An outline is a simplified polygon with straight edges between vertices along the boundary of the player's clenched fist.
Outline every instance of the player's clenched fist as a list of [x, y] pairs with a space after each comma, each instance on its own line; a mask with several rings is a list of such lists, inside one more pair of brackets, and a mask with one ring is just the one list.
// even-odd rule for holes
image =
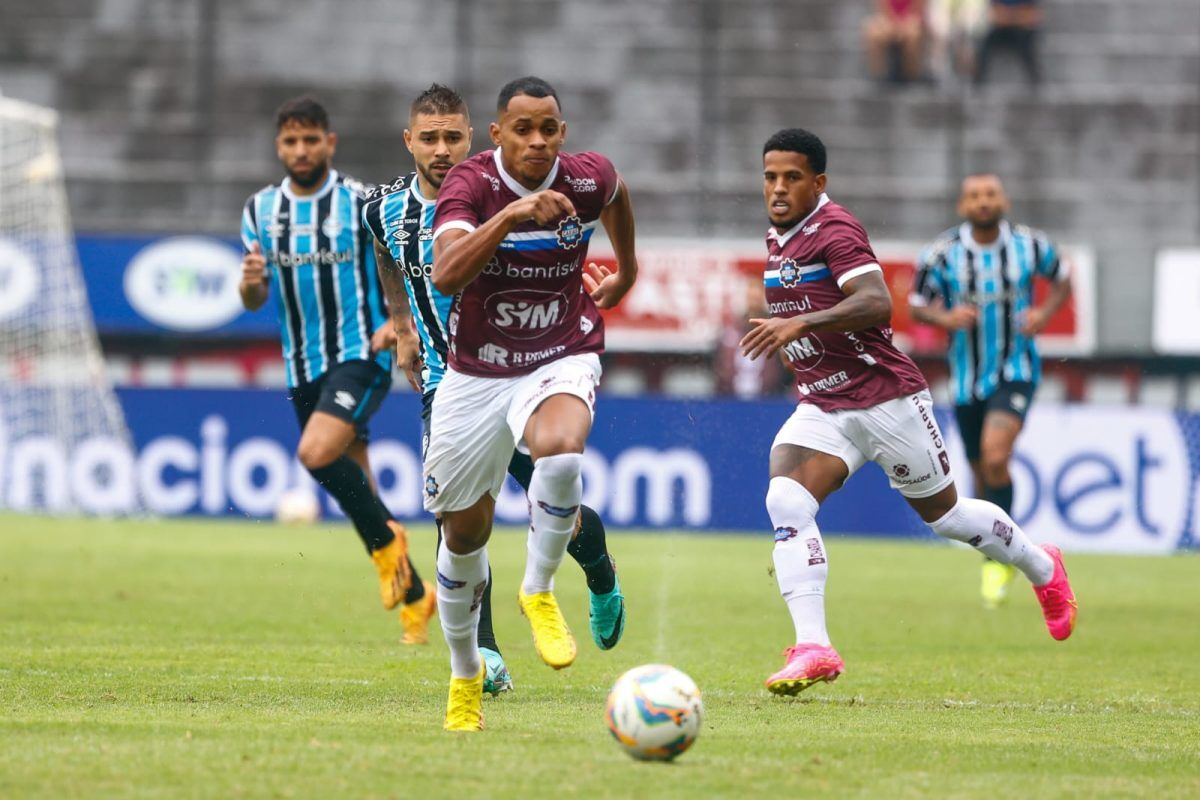
[[266, 270], [265, 259], [261, 253], [260, 245], [256, 242], [251, 245], [250, 252], [244, 255], [242, 261], [242, 281], [245, 286], [265, 285], [266, 281]]
[[545, 226], [565, 216], [573, 215], [577, 212], [571, 200], [561, 193], [553, 190], [544, 190], [525, 197], [510, 204], [509, 209], [516, 223], [532, 220], [539, 225]]

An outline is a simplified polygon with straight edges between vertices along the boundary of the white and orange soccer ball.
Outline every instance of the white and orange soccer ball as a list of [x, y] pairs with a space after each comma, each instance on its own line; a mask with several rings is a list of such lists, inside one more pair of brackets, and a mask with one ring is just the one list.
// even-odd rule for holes
[[619, 744], [633, 757], [642, 760], [670, 761], [688, 749], [696, 740], [702, 724], [703, 708], [700, 692], [693, 680], [680, 670], [666, 665], [644, 665], [629, 670], [620, 677], [610, 692], [607, 700], [605, 718], [610, 731]]

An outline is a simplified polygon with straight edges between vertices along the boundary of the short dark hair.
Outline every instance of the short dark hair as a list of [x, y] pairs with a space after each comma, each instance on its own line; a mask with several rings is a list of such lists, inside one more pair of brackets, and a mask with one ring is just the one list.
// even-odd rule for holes
[[509, 103], [514, 96], [525, 95], [536, 98], [552, 97], [558, 105], [561, 112], [562, 105], [555, 90], [546, 80], [533, 76], [526, 76], [511, 81], [503, 86], [498, 95], [497, 110], [502, 111], [507, 110]]
[[826, 172], [826, 149], [819, 137], [809, 131], [799, 128], [789, 128], [780, 130], [769, 138], [764, 145], [763, 152], [764, 157], [769, 151], [780, 151], [800, 153], [806, 155], [809, 165], [816, 175]]
[[290, 122], [316, 126], [329, 131], [329, 118], [326, 109], [315, 97], [309, 94], [305, 94], [291, 99], [285, 102], [278, 108], [275, 119], [277, 132]]
[[433, 82], [430, 87], [421, 93], [412, 103], [410, 107], [410, 119], [419, 114], [436, 114], [447, 115], [460, 113], [468, 117], [467, 104], [460, 94], [450, 87]]

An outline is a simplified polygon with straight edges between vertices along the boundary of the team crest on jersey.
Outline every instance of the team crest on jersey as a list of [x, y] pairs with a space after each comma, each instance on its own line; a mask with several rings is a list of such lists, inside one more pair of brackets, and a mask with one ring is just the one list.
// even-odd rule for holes
[[799, 281], [799, 269], [796, 263], [793, 259], [786, 259], [781, 262], [779, 270], [779, 278], [782, 285], [789, 288], [795, 286]]
[[330, 239], [335, 239], [339, 237], [343, 228], [340, 221], [335, 217], [329, 216], [322, 222], [321, 227], [322, 233]]
[[583, 225], [579, 217], [575, 215], [570, 215], [563, 219], [559, 224], [557, 230], [557, 236], [559, 245], [566, 249], [571, 249], [579, 245], [583, 239]]

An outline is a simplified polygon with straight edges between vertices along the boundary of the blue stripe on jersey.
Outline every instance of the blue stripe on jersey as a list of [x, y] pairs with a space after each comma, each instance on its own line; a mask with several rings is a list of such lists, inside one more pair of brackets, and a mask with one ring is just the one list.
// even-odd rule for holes
[[433, 245], [432, 234], [436, 205], [411, 189], [416, 180], [414, 173], [388, 185], [391, 191], [371, 199], [364, 205], [363, 216], [367, 228], [376, 239], [387, 248], [404, 278], [404, 286], [421, 346], [425, 367], [423, 374], [423, 387], [426, 392], [436, 389], [445, 373], [449, 339], [449, 316], [453, 298], [438, 291], [432, 284]]
[[[522, 239], [513, 239], [507, 238], [500, 243], [499, 249], [518, 252], [537, 251], [556, 249], [561, 246], [555, 233], [545, 237]], [[582, 232], [582, 242], [586, 244], [591, 238], [593, 230], [585, 228]]]
[[272, 186], [257, 193], [243, 214], [243, 243], [248, 247], [257, 241], [266, 257], [271, 280], [276, 286], [276, 299], [288, 385], [293, 387], [314, 381], [335, 364], [351, 360], [371, 359], [390, 372], [391, 353], [370, 354], [370, 336], [386, 319], [372, 250], [366, 246], [359, 216], [359, 188], [355, 183], [331, 171], [328, 184], [314, 195], [301, 197], [287, 194], [281, 186]]
[[1006, 227], [1004, 237], [998, 244], [987, 248], [968, 248], [963, 240], [965, 226], [948, 232], [922, 254], [914, 284], [927, 300], [941, 300], [948, 309], [968, 302], [979, 309], [979, 321], [975, 329], [950, 333], [948, 358], [954, 402], [961, 405], [990, 396], [1002, 380], [1038, 382], [1040, 375], [1040, 359], [1034, 341], [1020, 333], [1025, 314], [1032, 306], [1033, 281], [1036, 274], [1055, 280], [1058, 276], [1058, 254], [1052, 243], [1038, 232], [1023, 226]]
[[[815, 271], [800, 275], [797, 279], [792, 281], [790, 285], [794, 285], [798, 283], [806, 283], [831, 277], [832, 273], [829, 268], [824, 268]], [[764, 273], [764, 285], [767, 287], [780, 287], [785, 285], [780, 279], [778, 270], [772, 270]]]

